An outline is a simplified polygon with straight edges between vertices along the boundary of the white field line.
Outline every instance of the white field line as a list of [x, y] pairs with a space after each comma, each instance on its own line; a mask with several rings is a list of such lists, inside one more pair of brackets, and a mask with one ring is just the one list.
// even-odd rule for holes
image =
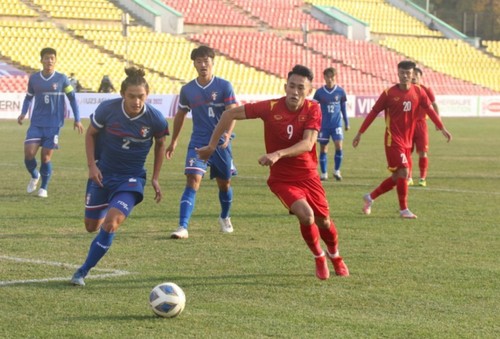
[[[20, 263], [28, 263], [33, 264], [53, 266], [74, 269], [81, 267], [79, 265], [75, 265], [58, 262], [33, 259], [29, 259], [23, 258], [0, 255], [0, 260], [5, 260], [12, 261]], [[71, 275], [67, 277], [59, 277], [39, 279], [16, 280], [0, 281], [0, 286], [12, 285], [16, 284], [37, 283], [43, 282], [58, 281], [68, 281], [71, 279]], [[90, 274], [86, 277], [92, 279], [101, 278], [105, 278], [121, 276], [131, 274], [130, 272], [122, 270], [102, 269], [97, 268], [93, 268], [91, 272], [102, 272], [102, 274]]]

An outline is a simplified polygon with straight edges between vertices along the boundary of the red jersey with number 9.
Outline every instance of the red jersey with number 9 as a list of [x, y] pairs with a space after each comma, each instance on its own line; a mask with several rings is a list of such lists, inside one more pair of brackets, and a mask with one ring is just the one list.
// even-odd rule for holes
[[[245, 113], [247, 119], [261, 118], [264, 123], [264, 132], [266, 152], [270, 153], [290, 147], [302, 140], [304, 131], [308, 129], [319, 131], [321, 124], [321, 110], [319, 104], [314, 101], [306, 99], [301, 109], [295, 112], [290, 111], [287, 107], [285, 101], [285, 97], [273, 100], [268, 100], [245, 105]], [[295, 157], [286, 157], [282, 158], [270, 167], [270, 178], [281, 181], [292, 182], [311, 178], [318, 175], [317, 168], [318, 162], [315, 144], [312, 149]]]

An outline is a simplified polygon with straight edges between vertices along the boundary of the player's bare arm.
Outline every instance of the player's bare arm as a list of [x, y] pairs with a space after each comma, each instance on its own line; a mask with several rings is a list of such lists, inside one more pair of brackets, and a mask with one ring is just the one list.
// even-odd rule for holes
[[74, 128], [72, 129], [77, 130], [79, 134], [83, 134], [85, 129], [84, 128], [84, 127], [81, 122], [78, 121], [77, 123], [75, 120], [74, 124]]
[[302, 154], [311, 150], [316, 143], [318, 134], [317, 130], [308, 129], [304, 131], [302, 140], [291, 146], [287, 148], [279, 150], [275, 152], [267, 154], [259, 158], [258, 162], [263, 166], [271, 166], [275, 163], [280, 159], [284, 157], [294, 157]]
[[85, 139], [86, 153], [87, 159], [87, 163], [89, 170], [88, 178], [95, 182], [101, 187], [103, 187], [102, 181], [103, 177], [101, 172], [96, 165], [95, 152], [95, 143], [96, 137], [99, 132], [96, 128], [90, 125], [87, 131]]
[[153, 171], [151, 183], [155, 192], [155, 200], [158, 204], [162, 199], [162, 193], [161, 188], [159, 182], [160, 171], [163, 163], [163, 155], [165, 154], [166, 144], [166, 137], [159, 138], [155, 138], [154, 153]]
[[23, 124], [23, 120], [25, 119], [26, 114], [20, 114], [17, 119], [18, 124], [21, 125]]
[[165, 157], [170, 160], [173, 156], [175, 149], [177, 145], [177, 142], [180, 132], [181, 131], [188, 111], [179, 109], [176, 114], [174, 118], [173, 125], [173, 131], [171, 141], [165, 151]]
[[[220, 148], [224, 149], [228, 147], [231, 139], [231, 135], [234, 129], [236, 122], [234, 119], [231, 125], [228, 130], [224, 133], [224, 136], [225, 140], [223, 144], [219, 146]], [[237, 104], [232, 104], [225, 107], [225, 110], [229, 110], [235, 107], [237, 107]]]
[[234, 126], [235, 120], [242, 120], [246, 119], [245, 110], [244, 106], [238, 106], [228, 110], [224, 111], [221, 117], [212, 134], [209, 144], [205, 146], [200, 148], [196, 148], [196, 151], [200, 159], [207, 161], [217, 147], [220, 137], [233, 126]]
[[359, 144], [359, 143], [361, 140], [361, 136], [362, 134], [358, 132], [354, 138], [352, 142], [353, 147], [356, 148]]

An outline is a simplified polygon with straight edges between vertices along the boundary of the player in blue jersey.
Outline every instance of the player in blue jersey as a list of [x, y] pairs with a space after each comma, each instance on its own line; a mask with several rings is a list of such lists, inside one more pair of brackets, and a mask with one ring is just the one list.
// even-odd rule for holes
[[71, 280], [71, 284], [85, 286], [84, 280], [90, 269], [94, 267], [110, 248], [116, 231], [130, 214], [133, 208], [143, 200], [144, 188], [146, 181], [146, 172], [144, 165], [148, 154], [154, 142], [154, 159], [152, 179], [151, 183], [155, 192], [155, 200], [158, 204], [162, 198], [162, 192], [158, 181], [165, 151], [165, 137], [168, 133], [168, 124], [162, 113], [146, 102], [149, 92], [149, 86], [145, 78], [143, 70], [132, 67], [125, 70], [127, 77], [121, 84], [120, 98], [103, 101], [91, 116], [91, 123], [86, 134], [86, 153], [89, 170], [85, 206], [85, 227], [88, 232], [99, 231], [92, 242], [85, 262], [74, 274]]
[[180, 216], [178, 229], [171, 234], [171, 238], [176, 239], [188, 238], [188, 224], [194, 208], [196, 195], [204, 175], [210, 165], [210, 179], [215, 178], [219, 189], [219, 199], [221, 206], [221, 213], [218, 220], [222, 233], [230, 233], [234, 231], [229, 215], [233, 197], [233, 193], [230, 181], [231, 177], [232, 157], [230, 144], [231, 134], [235, 124], [221, 137], [219, 146], [207, 162], [201, 161], [196, 152], [196, 148], [204, 146], [209, 142], [211, 135], [221, 116], [223, 111], [237, 106], [235, 95], [231, 83], [213, 75], [213, 68], [215, 53], [210, 47], [201, 46], [192, 50], [191, 59], [199, 76], [181, 88], [178, 110], [173, 123], [173, 132], [171, 142], [166, 151], [166, 158], [171, 159], [178, 142], [178, 138], [187, 114], [191, 111], [193, 128], [190, 141], [188, 147], [185, 165], [186, 185], [180, 201]]
[[[47, 191], [52, 172], [52, 165], [51, 160], [54, 149], [58, 149], [59, 133], [64, 123], [65, 113], [65, 94], [68, 99], [74, 115], [74, 128], [81, 134], [85, 131], [80, 121], [79, 110], [76, 100], [75, 91], [66, 75], [55, 71], [57, 56], [56, 50], [52, 48], [43, 48], [40, 53], [43, 70], [33, 74], [29, 77], [27, 93], [23, 103], [22, 109], [17, 121], [21, 125], [27, 114], [33, 99], [35, 99], [32, 109], [31, 120], [24, 143], [24, 160], [26, 168], [31, 176], [26, 192], [31, 193], [36, 190], [40, 177], [42, 181], [37, 196], [45, 198], [49, 195]], [[37, 170], [36, 154], [42, 146], [40, 170]]]
[[320, 132], [318, 136], [318, 141], [320, 144], [320, 154], [319, 159], [321, 175], [320, 176], [321, 180], [328, 180], [328, 169], [327, 162], [328, 144], [331, 138], [335, 144], [334, 167], [334, 176], [337, 181], [343, 180], [340, 170], [343, 158], [343, 152], [342, 145], [344, 137], [343, 130], [343, 126], [346, 131], [349, 130], [349, 123], [346, 111], [346, 94], [343, 88], [337, 85], [335, 81], [335, 77], [337, 73], [335, 68], [330, 67], [325, 69], [323, 73], [325, 85], [316, 91], [313, 98], [320, 103], [322, 114], [322, 123]]

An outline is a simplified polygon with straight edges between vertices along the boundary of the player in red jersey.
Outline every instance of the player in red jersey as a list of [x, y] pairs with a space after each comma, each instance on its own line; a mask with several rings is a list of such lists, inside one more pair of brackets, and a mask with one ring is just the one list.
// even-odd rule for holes
[[[420, 175], [418, 183], [419, 186], [426, 187], [426, 179], [428, 167], [428, 160], [429, 140], [428, 129], [426, 119], [427, 115], [424, 109], [418, 109], [417, 112], [416, 121], [411, 152], [415, 149], [419, 157], [419, 165]], [[432, 89], [421, 84], [421, 80], [423, 73], [420, 68], [416, 67], [414, 71], [412, 82], [424, 89], [431, 102], [433, 108], [439, 115], [439, 108], [435, 101], [435, 97]], [[412, 173], [413, 163], [411, 156], [409, 159], [410, 163], [409, 169], [408, 184], [413, 185]]]
[[400, 208], [400, 217], [414, 219], [418, 217], [407, 208], [408, 188], [407, 184], [409, 161], [417, 110], [422, 108], [449, 142], [452, 136], [445, 128], [438, 115], [432, 107], [430, 101], [425, 92], [420, 86], [412, 84], [413, 73], [416, 66], [413, 61], [403, 61], [398, 64], [399, 83], [385, 90], [380, 96], [370, 112], [365, 119], [353, 141], [353, 147], [357, 147], [363, 134], [381, 111], [384, 110], [386, 126], [384, 140], [385, 150], [389, 171], [393, 172], [389, 178], [385, 179], [375, 190], [364, 196], [364, 203], [363, 212], [367, 215], [371, 213], [371, 206], [377, 197], [391, 190], [396, 186]]
[[[271, 190], [282, 202], [288, 210], [298, 218], [303, 238], [315, 257], [316, 269], [316, 276], [323, 280], [329, 278], [329, 271], [326, 258], [331, 258], [336, 275], [349, 276], [349, 271], [338, 251], [338, 236], [334, 222], [329, 216], [329, 205], [317, 169], [318, 163], [316, 149], [316, 143], [321, 124], [321, 110], [319, 104], [306, 98], [312, 91], [313, 74], [306, 66], [297, 65], [289, 72], [285, 88], [286, 96], [275, 100], [267, 100], [238, 107], [225, 111], [213, 132], [209, 144], [197, 150], [200, 158], [207, 160], [215, 150], [220, 136], [237, 120], [261, 118], [264, 123], [264, 131], [266, 154], [257, 159], [261, 166], [270, 166], [270, 175], [267, 182]], [[326, 244], [328, 253], [324, 252], [319, 241], [320, 237]]]

